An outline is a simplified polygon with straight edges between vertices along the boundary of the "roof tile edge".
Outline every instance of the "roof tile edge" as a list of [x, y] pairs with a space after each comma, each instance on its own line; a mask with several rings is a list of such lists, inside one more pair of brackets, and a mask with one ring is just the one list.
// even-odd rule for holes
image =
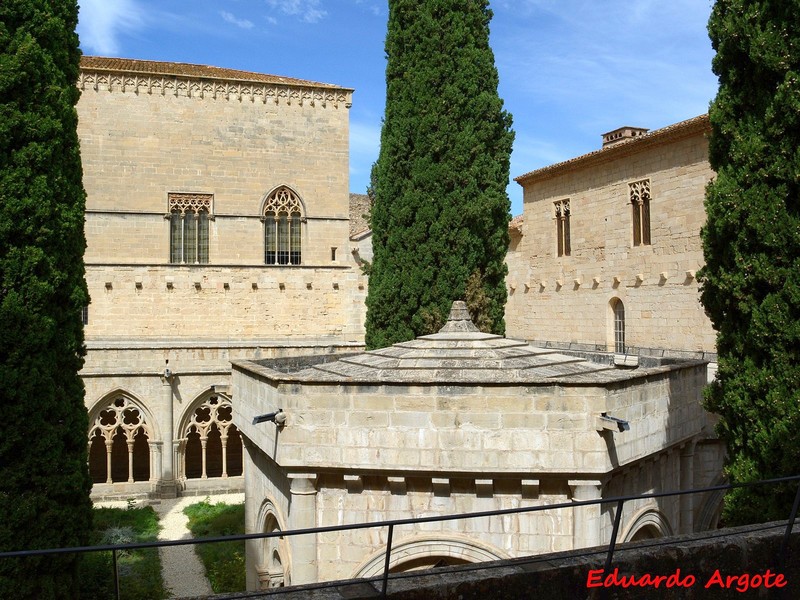
[[513, 179], [522, 186], [532, 183], [549, 179], [576, 169], [605, 162], [623, 157], [639, 150], [700, 133], [710, 133], [710, 125], [707, 113], [696, 117], [655, 130], [643, 135], [601, 148], [574, 158], [534, 170]]
[[352, 93], [354, 89], [332, 84], [281, 76], [206, 65], [202, 65], [190, 63], [93, 56], [83, 55], [80, 62], [80, 70], [86, 72], [98, 72], [142, 75], [149, 76], [181, 77], [189, 79], [197, 79], [279, 85], [326, 89]]

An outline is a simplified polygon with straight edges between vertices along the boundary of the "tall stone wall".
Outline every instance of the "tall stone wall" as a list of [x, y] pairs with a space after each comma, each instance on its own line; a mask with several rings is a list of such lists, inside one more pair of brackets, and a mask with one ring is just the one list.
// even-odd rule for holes
[[[124, 338], [132, 336], [225, 337], [321, 336], [334, 335], [356, 338], [363, 335], [363, 305], [365, 281], [350, 252], [348, 170], [349, 90], [337, 90], [335, 99], [326, 102], [292, 99], [290, 87], [288, 97], [252, 98], [242, 94], [192, 93], [190, 87], [175, 92], [147, 89], [156, 76], [129, 81], [84, 72], [80, 81], [79, 126], [87, 201], [87, 275], [92, 302], [88, 338]], [[289, 186], [303, 202], [302, 258], [299, 266], [265, 265], [263, 207], [267, 195], [279, 186]], [[205, 194], [211, 196], [208, 265], [170, 265], [169, 194]]]

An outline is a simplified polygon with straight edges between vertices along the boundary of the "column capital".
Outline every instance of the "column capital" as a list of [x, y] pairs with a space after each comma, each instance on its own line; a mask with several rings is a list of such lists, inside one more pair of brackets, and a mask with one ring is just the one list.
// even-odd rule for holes
[[600, 499], [602, 496], [602, 489], [605, 483], [603, 480], [569, 480], [568, 482], [573, 500], [589, 500]]
[[290, 491], [292, 495], [312, 495], [317, 493], [316, 485], [317, 481], [317, 473], [288, 473], [287, 476], [290, 481]]

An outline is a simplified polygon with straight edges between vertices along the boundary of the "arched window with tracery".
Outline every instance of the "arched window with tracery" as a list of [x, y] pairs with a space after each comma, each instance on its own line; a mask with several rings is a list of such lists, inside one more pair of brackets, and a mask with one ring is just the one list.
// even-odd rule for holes
[[220, 395], [210, 395], [193, 411], [183, 431], [185, 445], [183, 454], [184, 462], [184, 474], [187, 479], [238, 476], [243, 473], [243, 460], [242, 441], [239, 431], [232, 422], [232, 406], [230, 400]]
[[265, 263], [269, 265], [301, 265], [301, 239], [303, 215], [302, 204], [298, 196], [289, 187], [281, 186], [271, 193], [264, 204], [265, 244]]
[[89, 432], [89, 452], [90, 474], [94, 483], [106, 483], [146, 481], [150, 479], [150, 431], [144, 415], [131, 399], [125, 396], [118, 396], [96, 417]]

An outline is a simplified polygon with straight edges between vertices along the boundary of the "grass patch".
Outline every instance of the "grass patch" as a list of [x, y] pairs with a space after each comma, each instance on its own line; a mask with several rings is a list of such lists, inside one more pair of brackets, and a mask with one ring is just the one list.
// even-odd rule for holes
[[[93, 512], [94, 524], [90, 545], [123, 544], [156, 540], [159, 530], [158, 517], [153, 508], [148, 506], [140, 508], [95, 508]], [[123, 600], [160, 600], [168, 597], [168, 593], [163, 584], [160, 559], [157, 548], [116, 553], [120, 583], [120, 595]], [[84, 553], [81, 564], [81, 598], [103, 600], [114, 597], [113, 564], [111, 552]]]
[[[232, 541], [209, 544], [195, 544], [195, 550], [203, 563], [211, 586], [215, 593], [241, 592], [246, 590], [245, 571], [245, 541]], [[244, 534], [244, 505], [230, 505], [223, 503], [212, 504], [207, 500], [185, 507], [184, 512], [189, 518], [188, 526], [194, 538], [227, 536], [226, 535]]]

